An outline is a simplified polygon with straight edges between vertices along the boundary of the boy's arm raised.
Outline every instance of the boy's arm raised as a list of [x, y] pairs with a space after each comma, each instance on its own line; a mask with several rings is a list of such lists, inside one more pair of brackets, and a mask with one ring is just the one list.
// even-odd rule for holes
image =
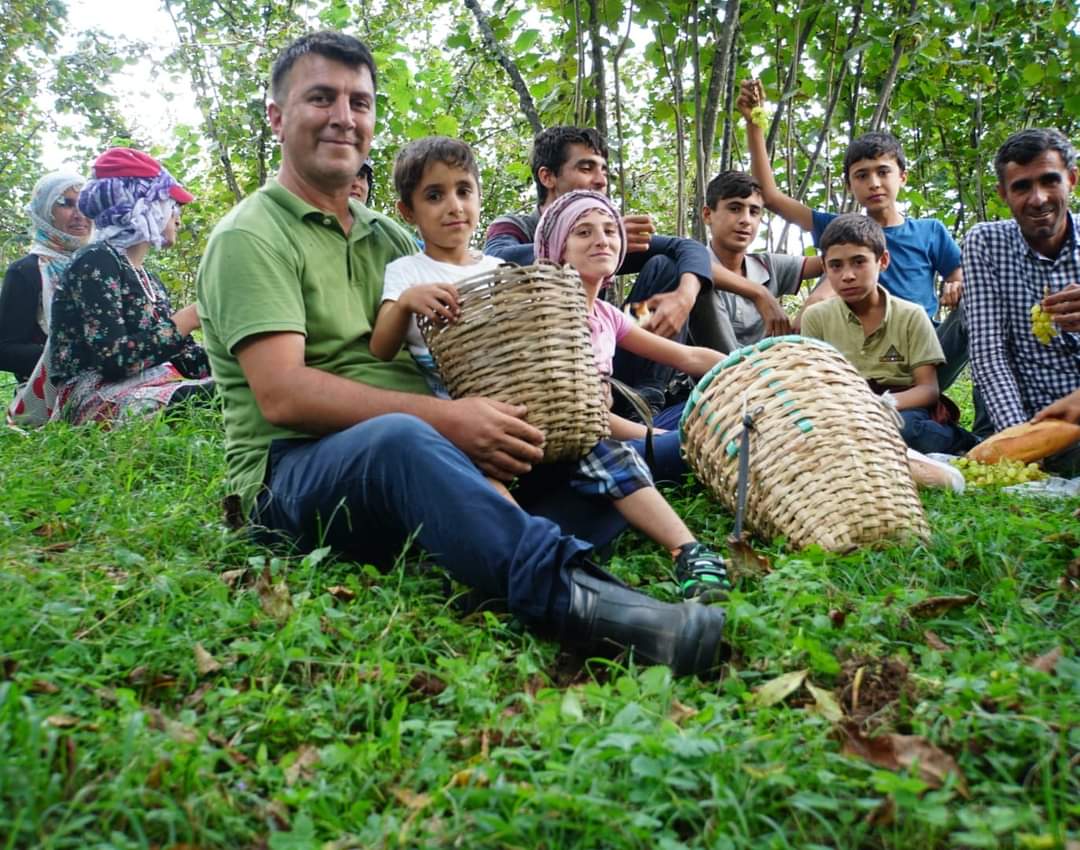
[[742, 82], [739, 96], [736, 102], [737, 108], [746, 121], [748, 146], [751, 158], [751, 172], [762, 188], [763, 201], [768, 209], [804, 230], [810, 231], [813, 227], [813, 212], [808, 206], [783, 193], [776, 184], [768, 154], [763, 130], [754, 123], [751, 114], [754, 108], [764, 106], [764, 94], [759, 80], [747, 80]]

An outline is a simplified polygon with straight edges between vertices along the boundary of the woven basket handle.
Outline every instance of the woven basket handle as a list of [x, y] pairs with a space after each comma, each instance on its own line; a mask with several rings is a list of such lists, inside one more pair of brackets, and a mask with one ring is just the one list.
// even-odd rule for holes
[[645, 447], [645, 459], [648, 466], [652, 469], [654, 465], [653, 438], [653, 416], [650, 408], [638, 393], [629, 386], [609, 375], [601, 375], [602, 379], [620, 393], [633, 408], [647, 428]]

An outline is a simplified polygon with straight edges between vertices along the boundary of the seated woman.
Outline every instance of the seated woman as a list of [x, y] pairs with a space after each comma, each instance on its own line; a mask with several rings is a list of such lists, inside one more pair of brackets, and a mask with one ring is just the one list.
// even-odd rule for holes
[[9, 421], [23, 425], [39, 425], [48, 420], [55, 400], [55, 391], [45, 373], [47, 360], [43, 358], [49, 327], [52, 296], [74, 253], [88, 242], [93, 227], [77, 207], [78, 193], [86, 180], [78, 174], [55, 172], [44, 176], [35, 183], [27, 210], [31, 221], [30, 234], [32, 241], [28, 255], [11, 264], [6, 271], [0, 295], [0, 371], [13, 372], [20, 386], [8, 411]]
[[143, 266], [151, 248], [167, 248], [175, 242], [181, 206], [194, 199], [157, 161], [140, 151], [114, 147], [95, 160], [94, 175], [79, 195], [79, 209], [95, 222], [97, 242], [75, 255], [53, 299], [50, 345], [50, 372], [58, 393], [54, 416], [74, 423], [116, 419], [153, 412], [184, 398], [212, 394], [208, 357], [190, 334], [200, 324], [194, 303], [174, 312], [161, 281]]
[[[610, 282], [626, 255], [626, 234], [619, 211], [605, 195], [580, 189], [561, 196], [546, 209], [538, 223], [535, 239], [535, 259], [569, 265], [579, 273], [585, 291], [587, 314], [597, 369], [610, 377], [616, 347], [699, 378], [724, 356], [710, 349], [683, 345], [637, 327], [625, 314], [597, 297], [601, 288]], [[613, 489], [605, 494], [615, 499], [615, 505], [631, 524], [671, 550], [683, 596], [708, 601], [724, 597], [730, 586], [723, 560], [697, 541], [652, 484], [652, 478], [628, 444], [620, 441], [645, 438], [645, 426], [609, 413], [613, 440], [605, 440], [582, 461], [581, 483], [597, 492], [597, 482], [612, 481]], [[659, 439], [678, 452], [678, 433], [668, 432]], [[634, 479], [641, 489], [626, 489], [631, 495], [620, 495], [622, 478]], [[601, 467], [610, 475], [597, 475]]]

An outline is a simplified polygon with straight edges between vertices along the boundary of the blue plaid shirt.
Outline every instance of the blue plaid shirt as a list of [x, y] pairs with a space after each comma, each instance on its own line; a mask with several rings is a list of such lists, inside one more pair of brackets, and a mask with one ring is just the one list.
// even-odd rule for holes
[[1030, 309], [1046, 295], [1059, 292], [1069, 284], [1080, 284], [1080, 247], [1076, 217], [1069, 214], [1069, 237], [1056, 258], [1050, 259], [1031, 249], [1014, 220], [980, 223], [967, 234], [963, 248], [963, 306], [968, 331], [973, 379], [983, 396], [995, 428], [999, 430], [1029, 420], [1038, 410], [1080, 388], [1080, 332], [1060, 332], [1046, 347], [1037, 341], [1031, 330]]

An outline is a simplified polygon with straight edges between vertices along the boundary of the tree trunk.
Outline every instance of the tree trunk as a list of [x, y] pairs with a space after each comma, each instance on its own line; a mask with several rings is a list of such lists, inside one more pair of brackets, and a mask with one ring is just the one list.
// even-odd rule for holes
[[[798, 30], [795, 48], [782, 91], [777, 100], [778, 106], [776, 111], [772, 118], [766, 143], [770, 158], [775, 148], [775, 143], [785, 106], [790, 110], [790, 98], [793, 93], [798, 70], [801, 65], [802, 55], [806, 41], [821, 10], [822, 6], [818, 6], [809, 13], [803, 26]], [[801, 15], [802, 7], [801, 3], [795, 19]]]
[[590, 17], [589, 22], [589, 28], [591, 48], [592, 74], [594, 93], [594, 126], [605, 140], [608, 134], [606, 104], [606, 87], [599, 15], [598, 0], [588, 0]]
[[539, 134], [543, 129], [535, 104], [524, 80], [515, 64], [497, 42], [487, 17], [476, 0], [464, 0], [465, 4], [472, 12], [477, 21], [484, 43], [510, 78], [511, 84], [518, 96], [521, 108], [534, 134]]
[[[899, 29], [894, 39], [892, 60], [889, 69], [883, 82], [878, 101], [878, 105], [870, 122], [868, 132], [878, 132], [883, 122], [895, 83], [901, 58], [904, 52], [904, 38], [903, 29]], [[915, 14], [917, 6], [917, 0], [910, 0], [908, 11], [909, 17]]]

